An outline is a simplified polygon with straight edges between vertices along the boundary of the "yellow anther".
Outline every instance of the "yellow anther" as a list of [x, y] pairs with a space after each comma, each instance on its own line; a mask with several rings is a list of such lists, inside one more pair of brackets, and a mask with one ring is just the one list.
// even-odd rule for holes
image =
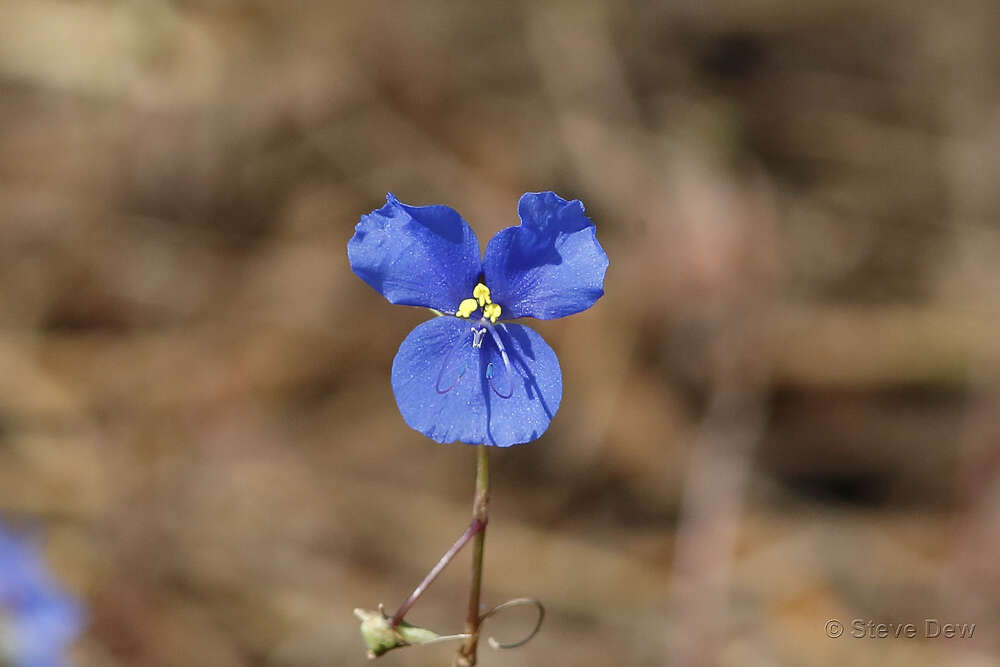
[[501, 308], [499, 304], [489, 303], [483, 307], [483, 316], [487, 318], [493, 323], [495, 324], [501, 313]]
[[483, 310], [483, 317], [494, 324], [501, 315], [501, 309], [500, 305], [493, 303], [491, 297], [489, 288], [484, 283], [480, 282], [473, 288], [473, 298], [468, 298], [462, 301], [455, 315], [462, 318], [469, 318], [480, 306]]
[[489, 287], [482, 283], [478, 283], [473, 290], [473, 297], [477, 300], [480, 307], [484, 307], [488, 304], [492, 304]]
[[469, 318], [472, 313], [480, 306], [475, 298], [467, 298], [461, 302], [458, 310], [456, 313], [456, 317]]

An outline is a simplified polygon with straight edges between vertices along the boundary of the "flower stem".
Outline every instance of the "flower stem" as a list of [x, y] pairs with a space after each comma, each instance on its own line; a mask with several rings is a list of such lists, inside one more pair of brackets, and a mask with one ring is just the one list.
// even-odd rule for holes
[[477, 449], [477, 461], [475, 491], [473, 507], [473, 524], [481, 526], [475, 537], [473, 548], [472, 577], [465, 632], [470, 636], [460, 649], [453, 663], [453, 667], [472, 667], [476, 665], [480, 623], [480, 601], [485, 533], [488, 520], [489, 482], [488, 451], [486, 445], [479, 445]]

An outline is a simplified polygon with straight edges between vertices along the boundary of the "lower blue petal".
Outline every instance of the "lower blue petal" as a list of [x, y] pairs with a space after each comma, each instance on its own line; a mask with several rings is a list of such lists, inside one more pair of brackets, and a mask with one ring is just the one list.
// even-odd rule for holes
[[[482, 323], [441, 315], [414, 328], [401, 345], [392, 366], [392, 384], [398, 407], [407, 424], [437, 442], [446, 443], [455, 441], [504, 447], [533, 441], [543, 434], [559, 407], [562, 393], [561, 371], [555, 353], [538, 333], [523, 325], [507, 324], [492, 327], [492, 334]], [[506, 364], [501, 351], [501, 344], [507, 355]]]

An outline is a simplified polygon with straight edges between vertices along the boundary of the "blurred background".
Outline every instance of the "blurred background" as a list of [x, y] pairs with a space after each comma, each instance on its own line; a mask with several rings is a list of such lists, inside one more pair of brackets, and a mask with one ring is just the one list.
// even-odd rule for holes
[[[565, 385], [561, 410], [542, 440], [493, 454], [493, 500], [487, 545], [484, 604], [529, 594], [544, 601], [549, 612], [541, 634], [521, 650], [480, 652], [482, 665], [999, 665], [1000, 596], [1000, 187], [1000, 15], [993, 0], [888, 2], [763, 0], [748, 2], [349, 2], [10, 0], [0, 3], [0, 517], [36, 536], [56, 577], [88, 607], [88, 627], [70, 655], [78, 666], [364, 665], [354, 607], [397, 606], [470, 519], [475, 450], [459, 444], [439, 446], [406, 427], [395, 407], [388, 374], [396, 348], [427, 311], [390, 305], [350, 272], [345, 247], [361, 214], [381, 206], [388, 190], [409, 204], [447, 203], [463, 214], [483, 242], [516, 221], [516, 200], [524, 191], [549, 189], [584, 202], [611, 260], [604, 297], [587, 313], [534, 324], [560, 356]], [[468, 585], [468, 554], [463, 554], [407, 617], [444, 633], [461, 631]], [[455, 644], [397, 650], [380, 659], [386, 665], [449, 665]], [[855, 639], [855, 621], [917, 625], [915, 639]], [[491, 619], [484, 632], [506, 642], [531, 628], [530, 609]], [[925, 638], [924, 619], [977, 625], [973, 639]], [[830, 618], [847, 626], [839, 640], [826, 636]]]

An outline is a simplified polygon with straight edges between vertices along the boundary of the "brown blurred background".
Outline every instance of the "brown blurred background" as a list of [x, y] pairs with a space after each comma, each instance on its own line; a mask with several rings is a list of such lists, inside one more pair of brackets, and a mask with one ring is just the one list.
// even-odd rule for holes
[[[6, 521], [41, 529], [53, 568], [89, 604], [89, 627], [73, 654], [85, 666], [361, 665], [365, 657], [352, 608], [396, 607], [470, 519], [474, 449], [438, 445], [404, 426], [387, 379], [395, 349], [426, 312], [391, 306], [351, 273], [344, 248], [360, 215], [382, 205], [386, 190], [413, 204], [445, 203], [459, 209], [484, 242], [515, 219], [521, 192], [549, 189], [584, 202], [611, 260], [604, 298], [584, 314], [535, 326], [559, 354], [565, 381], [562, 409], [541, 441], [493, 453], [494, 500], [486, 554], [485, 603], [533, 594], [550, 612], [540, 635], [524, 649], [480, 655], [483, 665], [902, 665], [1000, 665], [1000, 344], [996, 323], [1000, 308], [1000, 13], [995, 2], [612, 2], [412, 3], [8, 0], [0, 3], [0, 512]], [[468, 583], [467, 553], [408, 616], [445, 633], [461, 630]], [[878, 623], [976, 623], [974, 639], [857, 639], [853, 619]], [[448, 665], [454, 644], [395, 651], [380, 660], [386, 665]], [[505, 641], [531, 625], [530, 612], [513, 611], [485, 628]], [[824, 626], [833, 617], [847, 625], [845, 637], [830, 639]]]

